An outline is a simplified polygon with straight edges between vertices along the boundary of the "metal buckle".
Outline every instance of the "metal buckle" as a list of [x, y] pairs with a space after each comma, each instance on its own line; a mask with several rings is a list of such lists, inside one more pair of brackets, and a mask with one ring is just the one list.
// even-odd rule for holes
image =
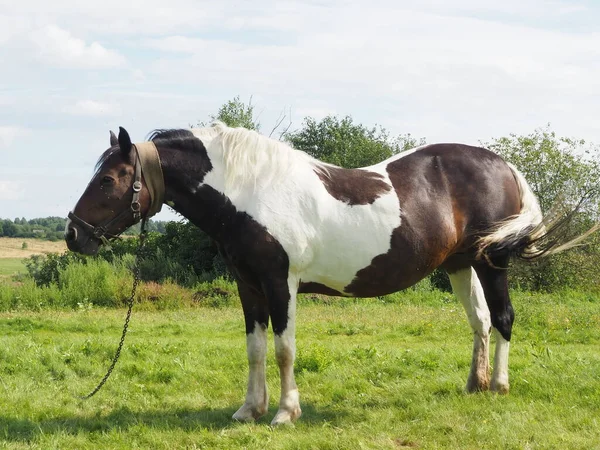
[[142, 188], [142, 184], [141, 181], [135, 181], [132, 186], [133, 191], [136, 192], [140, 192]]
[[139, 213], [141, 209], [141, 206], [139, 201], [133, 201], [131, 204], [131, 210], [135, 213]]
[[93, 233], [94, 237], [99, 239], [103, 237], [106, 233], [106, 231], [104, 227], [100, 226], [101, 227], [95, 227], [93, 231]]

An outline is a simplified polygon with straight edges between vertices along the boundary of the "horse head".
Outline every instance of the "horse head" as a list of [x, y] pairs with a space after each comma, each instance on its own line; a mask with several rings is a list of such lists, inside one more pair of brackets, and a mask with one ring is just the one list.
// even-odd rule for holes
[[103, 153], [96, 166], [96, 171], [73, 211], [69, 213], [65, 233], [65, 240], [70, 250], [86, 254], [96, 254], [100, 245], [116, 237], [129, 227], [154, 214], [160, 210], [164, 188], [158, 155], [153, 143], [133, 144], [126, 130], [121, 127], [118, 138], [111, 131], [110, 148]]

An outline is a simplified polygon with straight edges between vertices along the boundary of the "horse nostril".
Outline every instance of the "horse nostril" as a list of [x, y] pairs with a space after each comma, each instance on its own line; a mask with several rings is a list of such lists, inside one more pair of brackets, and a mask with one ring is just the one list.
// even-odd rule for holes
[[71, 227], [69, 227], [66, 234], [66, 240], [71, 242], [76, 240], [77, 238], [77, 231], [75, 228]]

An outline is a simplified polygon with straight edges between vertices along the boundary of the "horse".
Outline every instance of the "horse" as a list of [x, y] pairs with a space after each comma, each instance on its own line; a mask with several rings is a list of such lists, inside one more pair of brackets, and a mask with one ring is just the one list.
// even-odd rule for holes
[[[302, 414], [294, 375], [296, 295], [300, 293], [316, 293], [334, 296], [369, 297], [386, 295], [410, 287], [439, 267], [448, 273], [453, 292], [463, 305], [473, 334], [473, 352], [466, 392], [491, 390], [502, 394], [509, 391], [508, 361], [514, 313], [506, 280], [511, 257], [530, 259], [561, 251], [576, 244], [576, 240], [561, 244], [555, 228], [548, 226], [532, 190], [519, 170], [488, 149], [460, 144], [430, 144], [406, 151], [372, 166], [350, 170], [325, 163], [286, 144], [242, 128], [232, 128], [218, 122], [203, 128], [154, 130], [145, 142], [133, 144], [127, 131], [121, 127], [118, 137], [110, 131], [110, 147], [100, 156], [92, 179], [70, 214], [64, 236], [69, 250], [94, 255], [100, 247], [134, 224], [157, 213], [164, 202], [212, 237], [236, 282], [244, 315], [249, 371], [245, 401], [232, 417], [237, 421], [254, 421], [267, 413], [266, 358], [268, 325], [272, 325], [281, 389], [278, 411], [271, 422], [275, 425], [292, 423]], [[496, 340], [495, 357], [490, 378], [489, 343], [492, 332]]]

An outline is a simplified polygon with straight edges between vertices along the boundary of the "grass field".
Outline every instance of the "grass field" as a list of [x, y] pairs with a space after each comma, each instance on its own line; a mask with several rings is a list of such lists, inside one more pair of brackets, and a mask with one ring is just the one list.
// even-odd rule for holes
[[5, 277], [9, 277], [16, 274], [25, 272], [26, 268], [23, 262], [23, 258], [0, 258], [0, 278]]
[[246, 380], [245, 339], [240, 308], [188, 308], [178, 311], [135, 311], [120, 363], [106, 387], [90, 401], [80, 401], [76, 397], [90, 390], [102, 376], [120, 335], [124, 311], [82, 308], [78, 311], [0, 313], [2, 344], [0, 348], [0, 440], [6, 448], [163, 448], [352, 449], [356, 448], [419, 449], [600, 449], [600, 304], [596, 299], [521, 295], [515, 299], [517, 319], [511, 356], [511, 393], [507, 396], [462, 393], [471, 357], [471, 337], [462, 309], [450, 298], [417, 304], [384, 304], [373, 300], [316, 305], [305, 299], [299, 307], [297, 378], [304, 413], [295, 427], [273, 429], [268, 425], [275, 412], [280, 387], [271, 342], [269, 352], [268, 381], [271, 395], [269, 415], [255, 424], [235, 424], [230, 417], [244, 399]]

